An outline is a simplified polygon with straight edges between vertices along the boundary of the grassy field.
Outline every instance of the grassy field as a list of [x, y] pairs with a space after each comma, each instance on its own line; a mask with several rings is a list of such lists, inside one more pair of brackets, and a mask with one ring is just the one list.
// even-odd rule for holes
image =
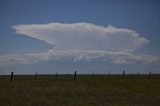
[[14, 77], [12, 84], [10, 81], [10, 76], [0, 76], [0, 106], [160, 106], [160, 76], [153, 75], [149, 77], [150, 76], [133, 76], [129, 75], [124, 78], [120, 75], [112, 75], [108, 80], [108, 77], [104, 75], [95, 75], [92, 80], [92, 75], [78, 75], [75, 82], [72, 75], [58, 75], [57, 82], [54, 75], [38, 75], [35, 81], [34, 76], [26, 76], [18, 75]]

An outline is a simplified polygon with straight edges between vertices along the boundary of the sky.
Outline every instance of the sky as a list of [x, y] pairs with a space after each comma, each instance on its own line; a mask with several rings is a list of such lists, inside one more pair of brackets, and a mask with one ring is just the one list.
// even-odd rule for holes
[[156, 73], [160, 73], [160, 50], [159, 46], [160, 32], [160, 0], [0, 0], [0, 74], [10, 74], [12, 71], [17, 74], [32, 74], [36, 72], [43, 74], [66, 73], [73, 73], [75, 69], [80, 73], [109, 73], [107, 72], [116, 73], [120, 73], [124, 70], [128, 73], [146, 73], [150, 72]]

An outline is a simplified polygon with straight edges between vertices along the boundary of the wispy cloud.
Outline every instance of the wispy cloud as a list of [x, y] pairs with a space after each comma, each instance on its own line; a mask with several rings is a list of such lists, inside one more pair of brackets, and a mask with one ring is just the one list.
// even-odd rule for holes
[[89, 62], [93, 60], [100, 59], [103, 61], [110, 61], [115, 64], [131, 64], [139, 62], [142, 63], [149, 63], [157, 61], [159, 61], [159, 57], [153, 55], [149, 55], [144, 53], [139, 53], [138, 50], [140, 48], [146, 44], [149, 43], [149, 40], [143, 37], [138, 33], [135, 31], [128, 29], [122, 28], [118, 28], [111, 26], [103, 27], [105, 26], [100, 26], [88, 23], [75, 23], [71, 24], [59, 23], [51, 23], [47, 24], [36, 24], [20, 25], [16, 25], [12, 27], [15, 29], [17, 34], [22, 35], [23, 35], [34, 38], [34, 39], [41, 40], [53, 46], [54, 47], [46, 52], [40, 53], [23, 54], [3, 55], [0, 56], [0, 65], [26, 64], [33, 63], [40, 61], [56, 60], [71, 59], [76, 62], [77, 61], [84, 60], [89, 61]]
[[23, 54], [22, 54], [4, 55], [0, 56], [0, 66], [10, 65], [21, 64], [26, 64], [35, 63], [41, 61], [47, 61], [52, 60], [50, 61], [62, 60], [66, 60], [71, 59], [75, 62], [79, 61], [84, 60], [89, 62], [99, 60], [106, 62], [106, 61], [110, 61], [114, 64], [125, 64], [142, 63], [151, 63], [157, 61], [159, 61], [159, 57], [151, 55], [149, 55], [141, 53], [136, 53], [136, 54], [129, 52], [116, 52], [106, 51], [88, 50], [63, 50], [61, 51], [52, 49], [48, 51], [43, 53], [39, 53]]

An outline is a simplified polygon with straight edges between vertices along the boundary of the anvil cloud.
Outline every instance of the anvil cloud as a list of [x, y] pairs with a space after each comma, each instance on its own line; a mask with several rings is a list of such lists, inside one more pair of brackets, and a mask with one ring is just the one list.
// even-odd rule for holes
[[75, 23], [71, 24], [55, 23], [51, 23], [47, 24], [41, 24], [21, 25], [12, 26], [16, 31], [17, 34], [19, 34], [27, 36], [40, 40], [44, 41], [49, 44], [56, 46], [57, 49], [65, 50], [76, 49], [95, 50], [100, 50], [119, 51], [133, 51], [149, 42], [150, 41], [145, 38], [140, 36], [140, 34], [132, 30], [120, 28], [116, 28], [112, 26], [105, 27], [92, 24], [88, 23]]

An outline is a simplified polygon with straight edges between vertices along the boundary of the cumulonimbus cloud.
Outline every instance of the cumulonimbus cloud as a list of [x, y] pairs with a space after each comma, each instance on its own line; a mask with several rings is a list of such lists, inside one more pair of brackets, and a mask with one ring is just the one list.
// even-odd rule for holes
[[115, 64], [122, 64], [137, 63], [137, 62], [144, 63], [149, 63], [154, 62], [159, 60], [159, 57], [153, 55], [149, 55], [144, 53], [138, 53], [138, 51], [137, 50], [146, 44], [149, 43], [149, 40], [141, 36], [140, 35], [140, 34], [135, 31], [129, 29], [121, 28], [117, 28], [110, 25], [106, 27], [93, 24], [89, 23], [75, 23], [71, 24], [61, 23], [50, 23], [46, 24], [40, 24], [16, 25], [12, 27], [16, 30], [17, 34], [26, 36], [39, 40], [41, 40], [51, 45], [53, 45], [53, 49], [51, 49], [46, 52], [40, 53], [22, 54], [4, 55], [0, 56], [0, 65], [13, 64], [21, 64], [19, 63], [25, 64], [32, 63], [40, 61], [52, 60], [63, 59], [72, 59], [73, 61], [77, 61], [84, 60], [89, 61], [98, 59], [102, 59], [103, 61], [107, 60], [110, 61]]

